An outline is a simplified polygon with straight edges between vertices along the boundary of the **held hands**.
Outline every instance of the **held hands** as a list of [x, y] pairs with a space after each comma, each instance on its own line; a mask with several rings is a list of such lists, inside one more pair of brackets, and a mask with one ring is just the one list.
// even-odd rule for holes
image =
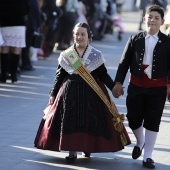
[[117, 82], [113, 88], [112, 91], [112, 93], [115, 98], [119, 98], [120, 96], [124, 94], [124, 89], [123, 91], [124, 88], [121, 83]]
[[52, 105], [54, 103], [55, 97], [51, 96], [50, 96], [49, 100], [49, 104]]

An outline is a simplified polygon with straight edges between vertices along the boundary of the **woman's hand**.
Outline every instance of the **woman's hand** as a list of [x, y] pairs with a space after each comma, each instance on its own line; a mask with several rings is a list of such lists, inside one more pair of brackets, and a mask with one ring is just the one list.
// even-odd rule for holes
[[54, 103], [55, 97], [51, 96], [50, 96], [49, 100], [49, 104], [52, 105]]
[[117, 82], [113, 88], [112, 91], [112, 93], [115, 98], [119, 98], [120, 96], [124, 94], [124, 89], [123, 91], [124, 88], [121, 83]]

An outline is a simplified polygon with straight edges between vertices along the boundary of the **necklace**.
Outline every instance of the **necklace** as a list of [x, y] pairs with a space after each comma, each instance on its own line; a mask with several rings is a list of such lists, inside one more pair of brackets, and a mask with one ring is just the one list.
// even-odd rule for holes
[[81, 57], [79, 53], [77, 50], [75, 45], [74, 44], [74, 48], [76, 52], [80, 58], [84, 58], [83, 57], [88, 47], [88, 44], [86, 47]]

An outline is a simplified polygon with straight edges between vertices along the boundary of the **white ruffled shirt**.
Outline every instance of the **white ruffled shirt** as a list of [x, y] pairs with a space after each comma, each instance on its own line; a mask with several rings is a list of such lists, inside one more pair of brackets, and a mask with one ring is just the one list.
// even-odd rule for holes
[[157, 42], [158, 42], [159, 38], [158, 37], [158, 33], [157, 33], [153, 35], [151, 35], [147, 33], [146, 37], [145, 38], [145, 52], [143, 61], [143, 65], [149, 65], [144, 71], [146, 75], [147, 73], [148, 78], [152, 79], [151, 78], [152, 68], [153, 56], [153, 52]]

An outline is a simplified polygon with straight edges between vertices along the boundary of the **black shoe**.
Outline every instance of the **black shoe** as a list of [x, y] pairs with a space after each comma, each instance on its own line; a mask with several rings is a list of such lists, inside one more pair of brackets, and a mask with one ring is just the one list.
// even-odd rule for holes
[[142, 152], [142, 150], [144, 147], [145, 143], [142, 148], [142, 149], [141, 149], [137, 146], [135, 146], [132, 152], [132, 158], [135, 159], [139, 158], [141, 156]]
[[142, 27], [139, 27], [138, 31], [139, 29], [139, 31], [143, 31]]
[[0, 82], [5, 83], [6, 83], [6, 78], [0, 78]]
[[67, 162], [70, 164], [75, 163], [77, 158], [77, 154], [76, 156], [72, 155], [68, 155], [70, 156], [65, 157]]
[[120, 42], [122, 39], [122, 35], [120, 34], [119, 33], [117, 38]]
[[11, 75], [11, 82], [13, 83], [18, 81], [17, 77], [14, 73], [14, 75]]
[[0, 82], [5, 83], [6, 83], [7, 77], [8, 79], [7, 74], [3, 75], [1, 73], [0, 78]]
[[90, 158], [90, 155], [92, 154], [85, 152], [84, 152], [81, 154], [85, 157]]
[[36, 69], [32, 66], [23, 66], [22, 65], [21, 70], [28, 71], [34, 71]]
[[147, 158], [145, 163], [143, 160], [143, 166], [147, 168], [154, 169], [155, 167], [154, 161], [150, 158]]
[[60, 51], [63, 51], [67, 49], [66, 47], [59, 46], [58, 45], [56, 49]]

